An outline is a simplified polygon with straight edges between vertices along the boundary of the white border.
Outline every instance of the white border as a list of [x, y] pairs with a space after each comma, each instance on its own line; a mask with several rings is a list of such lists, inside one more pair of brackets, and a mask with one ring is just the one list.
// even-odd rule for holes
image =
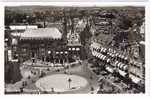
[[145, 73], [146, 71], [145, 78], [146, 79], [145, 82], [146, 87], [145, 85], [146, 92], [150, 97], [151, 94], [151, 59], [150, 61], [151, 54], [150, 49], [151, 51], [151, 38], [150, 40], [151, 36], [151, 33], [150, 35], [151, 30], [150, 26], [151, 28], [151, 5], [150, 7], [151, 3], [150, 1], [146, 6], [146, 12], [145, 17], [146, 15], [145, 22], [146, 25], [145, 30]]
[[[0, 94], [1, 94], [5, 91], [3, 90], [4, 88], [4, 19], [3, 21], [4, 17], [4, 13], [3, 15], [4, 11], [4, 7], [3, 6], [0, 6], [0, 13], [1, 11], [0, 18]], [[1, 5], [1, 2], [0, 4]]]
[[[150, 0], [42, 0], [44, 2], [145, 2]], [[1, 1], [6, 2], [41, 2], [41, 0], [1, 0]]]
[[[146, 26], [146, 30], [145, 34], [146, 38], [146, 65], [145, 63], [146, 67], [146, 93], [144, 94], [135, 94], [137, 95], [131, 94], [132, 95], [126, 94], [117, 94], [115, 98], [125, 98], [133, 96], [135, 96], [138, 98], [142, 98], [145, 96], [149, 96], [151, 88], [150, 87], [150, 79], [151, 75], [150, 66], [149, 58], [150, 52], [150, 41], [151, 35], [150, 37], [149, 31], [151, 31], [150, 20], [150, 12], [151, 6], [150, 8], [150, 3], [142, 2], [123, 2], [125, 3], [119, 2], [112, 2], [108, 3], [102, 2], [4, 2], [6, 3], [2, 2], [0, 4], [0, 24], [0, 59], [0, 93], [1, 95], [6, 97], [10, 99], [11, 98], [15, 95], [4, 95], [4, 75], [4, 66], [1, 64], [4, 64], [4, 31], [3, 33], [4, 27], [4, 6], [14, 6], [33, 5], [50, 6], [56, 6], [54, 5], [61, 6], [89, 6], [87, 7], [95, 6], [99, 6], [101, 7], [110, 6], [108, 7], [113, 6], [111, 7], [117, 6], [121, 6], [119, 7], [126, 6], [145, 6], [146, 10], [146, 16], [145, 20]], [[25, 97], [21, 97], [22, 95], [18, 95], [17, 94], [18, 98], [28, 98], [28, 96], [35, 96], [33, 97], [38, 99], [43, 98], [49, 98], [46, 96], [51, 96], [50, 98], [52, 99], [57, 97], [58, 98], [71, 98], [69, 99], [76, 98], [83, 98], [85, 97], [89, 99], [92, 98], [114, 98], [112, 97], [116, 95], [112, 95], [101, 94], [93, 95], [75, 95], [77, 94], [71, 95], [46, 95], [42, 94], [44, 95], [23, 95]], [[14, 96], [13, 98], [15, 98]]]
[[98, 6], [102, 6], [100, 7], [109, 6], [120, 6], [118, 7], [125, 6], [143, 6], [147, 5], [147, 2], [109, 2], [111, 3], [107, 2], [2, 2], [3, 6], [18, 6], [23, 5], [21, 6], [26, 5], [33, 5], [48, 6], [63, 6], [72, 7], [70, 6], [77, 7], [91, 7], [95, 6], [93, 7]]

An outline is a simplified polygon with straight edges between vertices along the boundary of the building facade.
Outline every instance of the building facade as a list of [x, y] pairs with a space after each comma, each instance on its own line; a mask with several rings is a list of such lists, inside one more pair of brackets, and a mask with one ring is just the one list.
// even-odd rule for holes
[[98, 43], [94, 42], [91, 44], [91, 48], [92, 54], [93, 56], [99, 59], [105, 63], [105, 68], [108, 72], [112, 73], [117, 72], [122, 76], [127, 79], [128, 76], [132, 81], [132, 82], [141, 86], [144, 85], [145, 80], [144, 75], [145, 74], [144, 70], [144, 66], [142, 62], [133, 60], [134, 59], [130, 59], [132, 58], [127, 55], [129, 54], [120, 53], [117, 51], [113, 49], [104, 47]]

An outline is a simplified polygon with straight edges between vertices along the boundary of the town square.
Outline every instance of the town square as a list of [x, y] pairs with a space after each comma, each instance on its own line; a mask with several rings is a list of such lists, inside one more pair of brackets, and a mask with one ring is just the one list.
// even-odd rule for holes
[[48, 6], [5, 6], [5, 36], [4, 40], [5, 48], [5, 94], [117, 94], [121, 93], [124, 94], [145, 93], [145, 8], [143, 7], [124, 6], [118, 7], [82, 7], [74, 6], [76, 7]]

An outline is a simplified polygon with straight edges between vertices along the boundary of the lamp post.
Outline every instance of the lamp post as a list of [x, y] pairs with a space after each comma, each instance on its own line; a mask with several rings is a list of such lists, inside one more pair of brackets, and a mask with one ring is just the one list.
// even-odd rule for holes
[[48, 52], [49, 56], [51, 53], [50, 49]]
[[95, 93], [93, 92], [94, 90], [93, 86], [92, 88], [91, 86], [91, 94]]
[[[68, 72], [68, 77], [70, 74], [70, 67], [68, 57], [68, 52], [64, 52], [67, 54], [67, 62], [68, 66], [67, 64]], [[71, 78], [68, 79], [69, 89], [71, 88], [71, 84], [72, 80]]]
[[71, 86], [72, 85], [70, 85], [72, 81], [70, 77], [68, 80], [69, 86], [69, 90]]

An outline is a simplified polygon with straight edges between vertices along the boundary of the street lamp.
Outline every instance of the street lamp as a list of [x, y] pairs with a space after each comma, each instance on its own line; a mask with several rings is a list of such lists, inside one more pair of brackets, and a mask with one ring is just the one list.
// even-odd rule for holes
[[51, 54], [51, 51], [48, 51], [48, 54]]
[[70, 85], [72, 81], [70, 77], [68, 80], [69, 86], [69, 90], [71, 86]]
[[50, 58], [51, 52], [49, 49], [48, 54], [49, 59], [46, 61], [50, 62]]

